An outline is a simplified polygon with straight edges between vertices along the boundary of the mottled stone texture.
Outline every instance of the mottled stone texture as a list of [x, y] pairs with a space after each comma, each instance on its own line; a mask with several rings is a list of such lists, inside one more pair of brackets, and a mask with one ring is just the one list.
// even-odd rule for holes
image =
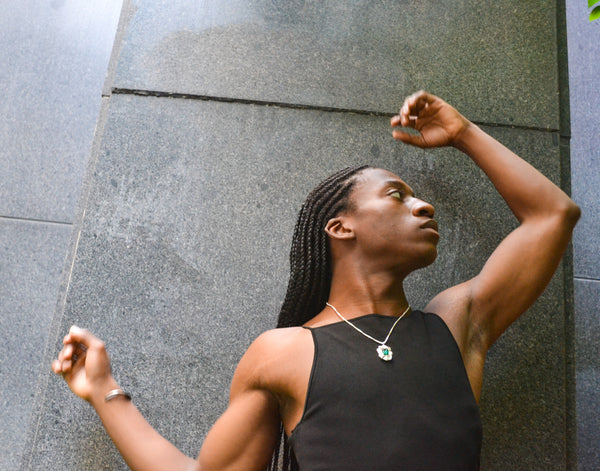
[[[442, 237], [436, 264], [409, 277], [406, 287], [412, 306], [421, 307], [437, 292], [475, 275], [497, 244], [517, 223], [482, 172], [456, 149], [424, 151], [406, 147], [392, 140], [388, 117], [349, 112], [325, 111], [322, 106], [393, 112], [406, 93], [425, 86], [450, 99], [470, 117], [489, 124], [485, 129], [557, 182], [562, 180], [558, 133], [542, 129], [558, 127], [554, 8], [529, 5], [495, 1], [484, 10], [480, 2], [444, 2], [440, 5], [363, 2], [148, 2], [133, 5], [113, 86], [215, 96], [198, 99], [113, 94], [90, 186], [64, 309], [57, 313], [56, 349], [47, 352], [47, 363], [58, 350], [60, 336], [73, 322], [90, 328], [107, 341], [116, 375], [153, 426], [189, 455], [196, 454], [210, 426], [226, 406], [228, 387], [235, 365], [251, 341], [262, 331], [273, 326], [287, 285], [287, 255], [297, 211], [310, 188], [331, 172], [345, 166], [366, 163], [390, 169], [404, 178], [422, 198], [434, 203]], [[483, 470], [561, 470], [566, 468], [566, 397], [564, 280], [561, 268], [542, 297], [490, 352], [482, 401], [484, 428]], [[34, 425], [29, 434], [31, 449], [23, 469], [126, 469], [90, 408], [73, 398], [59, 378], [50, 378], [38, 398]], [[265, 106], [268, 101], [288, 102], [297, 107]], [[507, 123], [523, 124], [521, 128], [497, 127]]]
[[571, 120], [572, 137], [571, 141], [573, 196], [582, 207], [583, 216], [574, 236], [574, 271], [576, 277], [600, 279], [600, 252], [599, 248], [600, 218], [597, 205], [600, 200], [600, 122], [597, 117], [600, 106], [600, 96], [596, 85], [599, 74], [598, 53], [600, 46], [600, 20], [591, 23], [587, 20], [588, 10], [585, 2], [568, 1], [569, 36], [569, 62], [577, 66], [570, 67], [569, 79], [570, 83]]
[[587, 3], [574, 0], [567, 0], [569, 71], [569, 90], [571, 109], [571, 134], [572, 194], [582, 209], [582, 217], [574, 235], [575, 315], [577, 358], [576, 365], [577, 375], [576, 388], [577, 410], [578, 471], [594, 471], [600, 469], [600, 443], [598, 439], [600, 427], [600, 351], [599, 347], [600, 277], [600, 219], [598, 208], [600, 197], [600, 123], [598, 116], [600, 101], [597, 84], [600, 73], [600, 63], [598, 56], [600, 41], [600, 21], [589, 22]]
[[44, 352], [43, 348], [54, 307], [54, 301], [71, 228], [67, 225], [49, 224], [0, 218], [0, 316], [0, 329], [2, 336], [0, 347], [0, 470], [12, 470], [17, 468], [22, 452], [22, 447], [27, 431], [27, 426], [34, 400], [35, 386]]
[[115, 85], [119, 87], [336, 107], [394, 112], [400, 107], [401, 95], [422, 88], [443, 96], [474, 120], [557, 129], [558, 119], [555, 8], [554, 3], [499, 1], [448, 0], [433, 2], [412, 1], [342, 2], [335, 0], [252, 1], [222, 0], [195, 2], [177, 0], [168, 2], [134, 2], [136, 8], [120, 58]]
[[72, 222], [83, 175], [88, 158], [100, 104], [101, 92], [121, 6], [121, 0], [106, 0], [102, 2], [80, 2], [20, 0], [6, 3], [0, 18], [0, 89], [2, 93], [0, 126], [0, 215], [64, 222]]
[[598, 432], [600, 428], [600, 388], [600, 347], [598, 343], [600, 336], [600, 324], [598, 320], [598, 309], [600, 305], [600, 281], [576, 279], [575, 284], [576, 319], [577, 337], [576, 347], [577, 359], [577, 375], [578, 457], [579, 471], [592, 471], [597, 469], [600, 462], [600, 449], [598, 443]]
[[[34, 405], [40, 371], [47, 372], [49, 366], [45, 348], [54, 310], [78, 196], [94, 133], [101, 97], [101, 92], [121, 8], [121, 0], [71, 2], [64, 0], [39, 1], [33, 0], [3, 1], [0, 19], [0, 220], [0, 389], [0, 470], [16, 470], [22, 459], [26, 463], [30, 456], [24, 445], [27, 436], [35, 436], [35, 427], [28, 427]], [[53, 448], [53, 454], [60, 453], [59, 448]], [[59, 469], [49, 465], [47, 469]]]

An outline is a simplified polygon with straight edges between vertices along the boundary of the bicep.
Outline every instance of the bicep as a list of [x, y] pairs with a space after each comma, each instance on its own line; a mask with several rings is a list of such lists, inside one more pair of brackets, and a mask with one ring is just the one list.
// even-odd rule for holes
[[251, 389], [237, 394], [231, 398], [229, 406], [225, 413], [220, 417], [211, 429], [205, 440], [199, 455], [200, 470], [205, 471], [220, 470], [263, 470], [267, 467], [277, 440], [280, 422], [277, 401], [271, 393], [265, 390]]
[[270, 337], [264, 333], [251, 345], [240, 361], [232, 380], [228, 409], [215, 423], [209, 432], [203, 444], [199, 457], [200, 469], [204, 471], [253, 470], [265, 470], [272, 455], [280, 429], [279, 403], [276, 397], [266, 385], [265, 374], [270, 356], [265, 355]]
[[486, 351], [497, 339], [539, 296], [550, 281], [567, 247], [571, 237], [571, 229], [557, 215], [556, 219], [548, 218], [521, 225], [508, 235], [493, 252], [477, 276], [457, 286], [450, 288], [436, 296], [426, 308], [437, 313], [444, 318], [464, 354], [473, 350]]
[[531, 221], [518, 227], [505, 238], [492, 254], [478, 275], [468, 282], [469, 308], [471, 321], [485, 334], [488, 347], [538, 298], [550, 281], [570, 241], [572, 229], [560, 214], [555, 217]]

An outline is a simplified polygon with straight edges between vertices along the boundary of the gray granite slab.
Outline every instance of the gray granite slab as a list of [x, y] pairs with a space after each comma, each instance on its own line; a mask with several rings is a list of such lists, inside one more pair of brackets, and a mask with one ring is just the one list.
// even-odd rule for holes
[[600, 323], [598, 319], [600, 308], [600, 281], [575, 279], [576, 323], [577, 385], [578, 447], [578, 469], [582, 471], [592, 471], [600, 468], [600, 448], [598, 444], [598, 430], [600, 430], [600, 346], [598, 342], [600, 335]]
[[597, 59], [600, 40], [600, 21], [589, 23], [587, 3], [566, 0], [567, 12], [569, 67], [569, 83], [571, 114], [571, 147], [572, 191], [573, 197], [582, 208], [582, 217], [574, 235], [575, 309], [576, 331], [576, 353], [577, 445], [577, 467], [582, 471], [600, 469], [600, 451], [598, 440], [600, 397], [598, 393], [600, 382], [600, 373], [598, 333], [598, 313], [600, 305], [600, 257], [599, 245], [600, 221], [597, 212], [598, 202], [600, 198], [600, 153], [598, 146], [600, 135], [600, 126], [597, 119], [600, 99], [593, 85], [600, 73], [600, 66]]
[[600, 122], [597, 117], [600, 106], [600, 97], [595, 86], [600, 72], [600, 66], [598, 62], [598, 55], [600, 40], [600, 21], [589, 22], [587, 3], [568, 0], [567, 6], [569, 57], [569, 81], [571, 116], [571, 147], [572, 191], [573, 197], [582, 209], [582, 217], [574, 235], [574, 272], [577, 277], [600, 279], [600, 252], [599, 248], [600, 218], [598, 211], [598, 204], [600, 198]]
[[546, 291], [531, 309], [509, 329], [489, 351], [484, 374], [484, 387], [481, 404], [484, 421], [484, 449], [481, 466], [481, 470], [568, 470], [566, 453], [569, 439], [566, 435], [567, 428], [566, 393], [565, 381], [571, 381], [570, 373], [565, 369], [565, 352], [567, 341], [564, 334], [565, 324], [564, 313], [566, 308], [562, 297], [564, 288], [562, 278], [564, 273], [559, 269]]
[[236, 0], [145, 2], [133, 0], [133, 17], [128, 27], [114, 85], [118, 87], [290, 103], [318, 106], [396, 112], [406, 94], [424, 88], [443, 96], [477, 121], [558, 129], [558, 96], [556, 12], [554, 3], [500, 1], [484, 2], [469, 0], [434, 2], [398, 2], [390, 0], [375, 2], [303, 1], [284, 2], [268, 0], [247, 2]]
[[0, 85], [2, 92], [0, 123], [0, 215], [66, 222], [72, 221], [83, 174], [89, 153], [101, 99], [101, 92], [121, 6], [121, 0], [81, 2], [19, 0], [4, 2], [0, 25]]
[[23, 450], [23, 445], [32, 408], [35, 388], [47, 338], [48, 328], [55, 305], [60, 273], [62, 268], [71, 229], [70, 225], [38, 223], [0, 218], [0, 329], [2, 336], [0, 347], [0, 470], [17, 470]]
[[[287, 256], [296, 214], [308, 191], [325, 176], [344, 166], [367, 162], [397, 172], [425, 199], [434, 203], [442, 237], [437, 263], [406, 280], [412, 306], [421, 307], [437, 292], [476, 274], [491, 251], [516, 222], [481, 172], [456, 150], [421, 151], [392, 141], [388, 118], [355, 114], [179, 99], [114, 95], [91, 187], [62, 322], [64, 332], [73, 322], [89, 328], [106, 340], [116, 375], [152, 424], [184, 452], [195, 457], [210, 426], [226, 407], [228, 386], [236, 363], [256, 335], [274, 325], [287, 282]], [[489, 469], [534, 469], [541, 462], [551, 471], [564, 465], [564, 357], [562, 279], [559, 273], [539, 301], [491, 353], [482, 402], [486, 432], [484, 456]], [[126, 469], [89, 407], [73, 397], [59, 378], [51, 378], [37, 414], [37, 426], [27, 469]], [[557, 136], [546, 132], [494, 128], [490, 131], [558, 182], [560, 167]], [[59, 350], [59, 335], [47, 361]]]

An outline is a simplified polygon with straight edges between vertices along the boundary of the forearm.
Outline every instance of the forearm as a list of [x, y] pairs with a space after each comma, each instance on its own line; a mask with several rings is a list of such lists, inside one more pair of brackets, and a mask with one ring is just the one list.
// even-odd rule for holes
[[93, 394], [90, 402], [96, 410], [103, 424], [112, 440], [130, 468], [134, 471], [161, 471], [165, 470], [190, 471], [197, 469], [197, 462], [191, 458], [186, 456], [151, 427], [132, 402], [121, 396], [116, 397], [108, 402], [104, 399], [108, 391], [118, 388], [117, 383], [113, 381]]
[[485, 172], [521, 223], [528, 219], [558, 215], [568, 220], [576, 221], [579, 214], [577, 206], [563, 191], [528, 163], [476, 126], [471, 123], [453, 145], [465, 153]]

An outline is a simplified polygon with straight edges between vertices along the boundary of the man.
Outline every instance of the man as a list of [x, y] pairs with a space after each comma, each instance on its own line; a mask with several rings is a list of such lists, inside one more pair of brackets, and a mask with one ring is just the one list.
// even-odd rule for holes
[[[94, 406], [119, 451], [133, 470], [263, 470], [270, 464], [283, 425], [285, 455], [282, 464], [306, 470], [367, 470], [380, 468], [409, 470], [478, 469], [481, 428], [476, 402], [480, 396], [485, 355], [492, 344], [537, 298], [549, 282], [567, 246], [579, 215], [579, 209], [558, 187], [439, 98], [422, 91], [406, 98], [399, 115], [392, 118], [395, 139], [421, 147], [453, 146], [464, 152], [486, 173], [521, 224], [502, 241], [476, 277], [439, 293], [422, 311], [410, 311], [401, 283], [408, 274], [435, 261], [439, 236], [432, 206], [416, 198], [411, 188], [397, 176], [384, 170], [365, 167], [343, 170], [326, 179], [309, 196], [298, 217], [290, 258], [291, 276], [278, 327], [257, 338], [240, 361], [232, 382], [229, 407], [207, 435], [197, 460], [186, 457], [150, 427], [111, 376], [109, 360], [102, 342], [86, 331], [73, 326], [65, 337], [63, 349], [53, 364], [54, 373], [62, 374], [71, 389]], [[419, 135], [405, 133], [399, 127], [413, 127]]]

